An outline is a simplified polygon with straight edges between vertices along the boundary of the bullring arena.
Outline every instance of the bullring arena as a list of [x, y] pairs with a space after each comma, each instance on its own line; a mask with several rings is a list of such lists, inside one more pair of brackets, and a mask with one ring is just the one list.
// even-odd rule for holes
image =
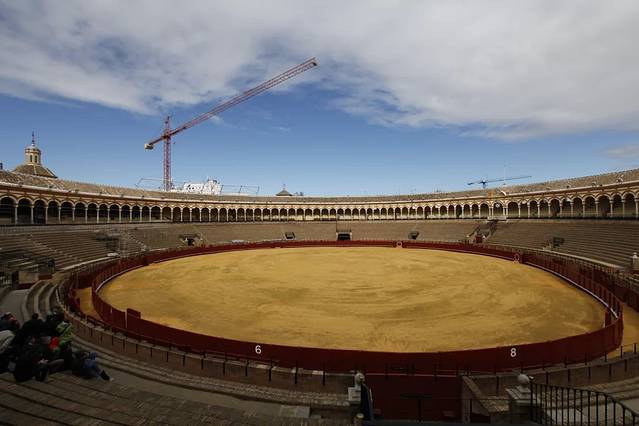
[[[527, 419], [541, 423], [561, 412], [599, 414], [611, 408], [617, 423], [633, 424], [639, 400], [639, 318], [639, 259], [633, 255], [639, 248], [639, 169], [525, 185], [448, 193], [366, 197], [246, 197], [169, 193], [76, 182], [40, 175], [34, 165], [11, 172], [0, 169], [0, 235], [3, 309], [18, 313], [23, 321], [33, 313], [62, 312], [73, 326], [75, 347], [98, 352], [118, 384], [91, 385], [96, 398], [126, 414], [122, 424], [168, 409], [182, 420], [203, 412], [239, 424], [347, 424], [370, 403], [378, 418], [501, 422], [511, 417], [520, 372], [535, 378], [517, 404], [531, 404]], [[80, 423], [89, 419], [110, 419], [113, 413], [83, 397], [83, 384], [62, 372], [46, 384], [19, 385], [0, 374], [0, 386], [11, 404], [0, 399], [1, 407], [14, 418], [27, 419], [31, 410], [52, 421], [63, 413]], [[73, 410], [49, 387], [51, 383], [75, 397]], [[140, 402], [151, 404], [146, 411], [133, 411], [128, 405]], [[592, 394], [583, 404], [583, 392]], [[19, 412], [18, 403], [30, 408]]]
[[604, 310], [595, 300], [547, 272], [529, 266], [492, 257], [433, 250], [407, 250], [392, 248], [363, 247], [359, 248], [311, 248], [251, 250], [190, 257], [158, 263], [129, 272], [116, 278], [101, 290], [104, 301], [121, 310], [132, 308], [142, 312], [146, 319], [173, 327], [230, 339], [296, 346], [398, 352], [426, 352], [483, 348], [546, 341], [597, 330], [604, 321]]

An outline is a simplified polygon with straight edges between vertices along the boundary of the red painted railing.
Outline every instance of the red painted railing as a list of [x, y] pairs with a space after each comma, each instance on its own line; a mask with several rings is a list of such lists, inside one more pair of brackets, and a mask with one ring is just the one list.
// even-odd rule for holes
[[[333, 372], [361, 370], [371, 373], [391, 373], [395, 371], [407, 371], [424, 373], [450, 371], [490, 372], [589, 361], [612, 351], [621, 344], [623, 328], [622, 305], [616, 293], [633, 306], [637, 306], [637, 296], [588, 268], [568, 261], [538, 254], [497, 249], [468, 244], [380, 241], [296, 241], [231, 244], [154, 253], [122, 260], [81, 277], [79, 287], [91, 285], [93, 304], [102, 321], [114, 330], [135, 338], [199, 353], [207, 352], [277, 364], [286, 367], [296, 367]], [[264, 248], [284, 248], [326, 246], [371, 246], [392, 247], [397, 245], [413, 249], [436, 249], [494, 256], [521, 262], [544, 269], [563, 277], [573, 285], [597, 298], [606, 307], [606, 322], [602, 328], [592, 332], [551, 341], [482, 349], [424, 353], [405, 353], [297, 347], [235, 340], [195, 333], [158, 324], [144, 319], [135, 311], [124, 312], [113, 307], [99, 297], [99, 288], [118, 274], [156, 262], [182, 257], [230, 251]], [[72, 293], [70, 302], [77, 305], [77, 300]]]

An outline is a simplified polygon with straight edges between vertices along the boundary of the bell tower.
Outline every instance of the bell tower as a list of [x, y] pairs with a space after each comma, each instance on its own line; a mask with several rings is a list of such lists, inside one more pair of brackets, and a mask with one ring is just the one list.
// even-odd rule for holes
[[31, 144], [25, 148], [25, 159], [24, 164], [33, 166], [37, 166], [41, 165], [41, 160], [42, 162], [41, 155], [42, 157], [41, 150], [35, 145], [35, 136], [33, 131], [32, 136]]

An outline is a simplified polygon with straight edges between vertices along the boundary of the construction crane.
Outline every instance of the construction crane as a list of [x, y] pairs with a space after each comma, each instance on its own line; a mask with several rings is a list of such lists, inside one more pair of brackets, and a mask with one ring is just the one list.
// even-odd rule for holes
[[240, 94], [183, 124], [175, 128], [171, 129], [170, 122], [170, 116], [167, 116], [164, 122], [164, 129], [162, 135], [148, 142], [144, 145], [145, 149], [153, 149], [156, 144], [160, 142], [164, 142], [164, 159], [163, 190], [168, 191], [172, 190], [171, 167], [171, 138], [177, 134], [209, 119], [236, 105], [269, 89], [282, 83], [287, 80], [312, 68], [318, 65], [315, 58], [312, 58], [284, 72], [261, 84]]
[[487, 183], [502, 182], [521, 179], [531, 178], [533, 176], [527, 175], [529, 176], [521, 176], [505, 177], [497, 179], [488, 179], [490, 180], [483, 179], [481, 180], [468, 183], [468, 185], [482, 184], [482, 188], [485, 189]]

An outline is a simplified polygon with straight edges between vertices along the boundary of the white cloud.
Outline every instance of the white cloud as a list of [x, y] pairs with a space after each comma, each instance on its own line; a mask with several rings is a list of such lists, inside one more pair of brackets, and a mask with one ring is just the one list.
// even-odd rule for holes
[[146, 114], [180, 105], [192, 105], [231, 94], [312, 56], [317, 56], [321, 66], [278, 89], [285, 90], [306, 81], [335, 90], [334, 106], [384, 125], [458, 127], [461, 133], [512, 139], [604, 129], [639, 131], [639, 57], [636, 53], [636, 42], [639, 38], [639, 2], [633, 0], [601, 1], [446, 1], [268, 1], [190, 1], [179, 4], [167, 1], [29, 1], [13, 2], [0, 0], [0, 92], [15, 96], [86, 101]]
[[631, 143], [614, 147], [607, 149], [604, 153], [609, 157], [620, 160], [639, 160], [639, 143]]
[[223, 124], [225, 123], [222, 117], [218, 116], [211, 116], [209, 120], [214, 124], [219, 125]]

